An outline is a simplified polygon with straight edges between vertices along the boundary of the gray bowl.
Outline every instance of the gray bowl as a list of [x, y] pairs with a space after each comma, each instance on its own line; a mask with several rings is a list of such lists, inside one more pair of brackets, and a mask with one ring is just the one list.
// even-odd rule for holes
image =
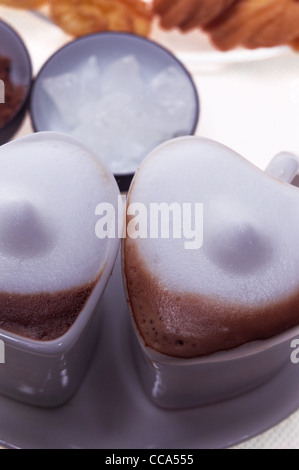
[[[174, 67], [184, 74], [194, 95], [194, 114], [191, 126], [186, 126], [188, 135], [194, 134], [198, 124], [200, 109], [198, 92], [190, 74], [183, 64], [169, 51], [152, 41], [132, 34], [122, 33], [98, 33], [83, 37], [68, 44], [53, 55], [44, 66], [36, 78], [33, 88], [31, 100], [31, 117], [34, 131], [50, 131], [67, 132], [58, 112], [43, 86], [43, 81], [48, 78], [67, 73], [76, 68], [89, 57], [96, 56], [100, 66], [103, 70], [111, 63], [127, 55], [134, 55], [141, 65], [143, 75], [148, 81], [167, 67]], [[133, 175], [130, 171], [128, 174], [115, 175], [120, 188], [125, 191], [129, 188]], [[76, 106], [76, 96], [74, 96], [74, 106]]]
[[[12, 62], [12, 81], [18, 85], [23, 85], [25, 88], [25, 92], [23, 101], [13, 117], [2, 127], [0, 129], [0, 145], [8, 142], [18, 130], [22, 124], [25, 116], [28, 105], [32, 82], [32, 66], [30, 57], [27, 49], [24, 43], [18, 34], [6, 23], [0, 20], [0, 55], [9, 57]], [[1, 104], [1, 106], [5, 106], [5, 104]]]

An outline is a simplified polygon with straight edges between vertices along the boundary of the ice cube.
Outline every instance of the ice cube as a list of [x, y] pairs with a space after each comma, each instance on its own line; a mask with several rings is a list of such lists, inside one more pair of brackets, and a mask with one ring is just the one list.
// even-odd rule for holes
[[74, 73], [67, 73], [59, 76], [47, 78], [43, 80], [42, 85], [43, 88], [50, 98], [65, 124], [69, 127], [75, 126], [78, 120], [78, 105], [77, 100], [78, 90], [80, 90], [80, 78]]
[[129, 112], [131, 106], [132, 100], [130, 94], [117, 91], [113, 92], [104, 96], [96, 103], [95, 108], [95, 113], [94, 118], [96, 127], [100, 128], [104, 127], [105, 128], [114, 129], [116, 132], [120, 131]]
[[78, 105], [83, 105], [90, 102], [91, 103], [100, 99], [102, 92], [102, 76], [100, 67], [97, 56], [92, 56], [78, 68], [76, 72], [78, 79], [80, 83], [80, 92], [77, 97], [79, 101]]
[[140, 65], [138, 61], [135, 57], [130, 55], [131, 56], [126, 56], [116, 61], [109, 65], [103, 74], [103, 78], [102, 82], [103, 86], [103, 93], [108, 94], [117, 91], [133, 95], [141, 93], [144, 86], [144, 82], [142, 78]]
[[148, 153], [161, 143], [173, 137], [186, 134], [189, 127], [188, 118], [192, 120], [194, 105], [194, 97], [184, 74], [173, 67], [169, 67], [159, 73], [148, 84], [142, 76], [140, 62], [133, 56], [126, 56], [108, 65], [102, 76], [96, 56], [91, 56], [83, 68], [78, 69], [77, 79], [80, 83], [78, 98], [78, 110], [73, 116], [77, 119], [73, 128], [72, 134], [92, 149], [97, 156], [109, 166], [114, 173], [120, 173], [134, 172]]
[[185, 98], [185, 94], [190, 88], [190, 86], [186, 79], [185, 75], [181, 71], [174, 67], [168, 67], [163, 70], [151, 80], [150, 85], [150, 90], [153, 94], [158, 102], [164, 105], [172, 105], [175, 98], [178, 102], [179, 101]]
[[161, 131], [169, 134], [169, 138], [181, 135], [185, 135], [192, 125], [192, 121], [194, 114], [194, 105], [195, 107], [194, 95], [189, 83], [186, 79], [185, 75], [174, 67], [168, 67], [153, 78], [150, 84], [150, 91], [153, 101], [156, 106], [156, 113], [160, 115]]
[[91, 127], [89, 123], [83, 123], [79, 125], [72, 131], [72, 136], [76, 137], [79, 140], [88, 147], [98, 156], [99, 152], [99, 143], [100, 139], [96, 132], [95, 132], [94, 128]]

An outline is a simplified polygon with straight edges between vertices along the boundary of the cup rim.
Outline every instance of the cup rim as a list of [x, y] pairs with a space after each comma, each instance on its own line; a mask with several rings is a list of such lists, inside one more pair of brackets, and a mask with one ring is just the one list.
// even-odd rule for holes
[[[0, 337], [6, 346], [10, 346], [29, 352], [33, 352], [48, 355], [54, 355], [67, 349], [75, 343], [79, 336], [81, 331], [85, 328], [94, 312], [92, 310], [88, 315], [86, 312], [93, 297], [97, 295], [97, 290], [100, 284], [102, 285], [101, 290], [103, 294], [116, 261], [120, 245], [120, 240], [116, 238], [112, 241], [111, 251], [111, 255], [106, 261], [102, 269], [102, 273], [86, 302], [75, 321], [63, 335], [53, 340], [47, 341], [42, 341], [30, 338], [10, 332], [0, 328]], [[49, 131], [37, 132], [4, 145], [9, 145], [34, 139], [38, 140], [41, 137], [46, 136], [57, 139], [61, 139], [65, 142], [70, 142], [75, 144], [86, 150], [89, 154], [93, 155], [91, 151], [86, 146], [76, 139], [70, 136], [61, 133]], [[117, 195], [119, 192], [115, 179], [109, 169], [105, 164], [101, 163], [108, 179], [112, 184]], [[101, 300], [99, 298], [97, 303]]]
[[138, 336], [138, 341], [150, 361], [169, 366], [193, 366], [216, 363], [221, 363], [244, 359], [250, 357], [257, 355], [285, 343], [290, 342], [290, 357], [291, 355], [291, 341], [297, 337], [299, 338], [299, 326], [296, 326], [284, 332], [269, 338], [253, 341], [232, 349], [220, 351], [209, 355], [191, 358], [183, 358], [168, 356], [152, 349], [145, 345], [139, 332], [137, 330]]
[[33, 79], [33, 67], [31, 57], [27, 48], [23, 40], [18, 32], [14, 28], [4, 21], [0, 19], [0, 26], [4, 27], [7, 31], [11, 32], [14, 37], [21, 47], [23, 51], [23, 55], [26, 61], [29, 68], [29, 75], [30, 77], [28, 85], [26, 89], [25, 95], [21, 104], [15, 113], [4, 125], [5, 126], [0, 127], [0, 133], [7, 130], [11, 125], [22, 113], [26, 109], [27, 109], [32, 89]]

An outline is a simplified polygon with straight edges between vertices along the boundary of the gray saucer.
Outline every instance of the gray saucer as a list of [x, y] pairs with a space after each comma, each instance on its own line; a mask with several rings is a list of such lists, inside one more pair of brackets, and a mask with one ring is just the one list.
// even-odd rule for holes
[[103, 335], [99, 340], [99, 346], [91, 367], [81, 388], [71, 402], [62, 408], [51, 410], [44, 410], [23, 405], [0, 396], [0, 444], [7, 447], [20, 448], [74, 448], [131, 449], [146, 448], [191, 449], [228, 448], [266, 431], [299, 409], [299, 379], [298, 366], [289, 363], [276, 377], [258, 389], [232, 400], [205, 407], [181, 411], [167, 411], [157, 408], [149, 402], [142, 389], [135, 368], [130, 339], [127, 312], [120, 271], [120, 263], [118, 262], [103, 300], [105, 307], [105, 321], [103, 327]]

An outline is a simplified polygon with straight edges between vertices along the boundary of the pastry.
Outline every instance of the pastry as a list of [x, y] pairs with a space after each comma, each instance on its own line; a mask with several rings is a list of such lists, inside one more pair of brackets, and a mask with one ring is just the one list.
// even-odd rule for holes
[[214, 44], [221, 50], [229, 50], [239, 46], [244, 46], [251, 49], [262, 47], [272, 47], [289, 43], [299, 35], [299, 3], [288, 0], [248, 0], [246, 1], [239, 1], [231, 8], [230, 13], [227, 17], [224, 16], [214, 23], [210, 24], [206, 29], [209, 33]]
[[70, 35], [76, 36], [80, 36], [95, 32], [108, 30], [130, 32], [145, 36], [150, 32], [152, 16], [151, 11], [146, 4], [141, 0], [87, 0], [83, 1], [77, 0], [52, 0], [50, 3], [50, 15], [54, 22]]
[[211, 0], [207, 1], [203, 0], [154, 0], [154, 11], [161, 17], [161, 26], [165, 29], [171, 29], [178, 26], [183, 31], [187, 31], [196, 28], [205, 26], [215, 20], [219, 15], [224, 13], [228, 8], [236, 2], [236, 0]]
[[38, 8], [46, 3], [47, 0], [0, 0], [0, 5], [2, 5], [13, 8], [28, 9], [33, 9]]
[[154, 0], [154, 11], [160, 18], [161, 26], [165, 29], [179, 28], [181, 31], [185, 32], [200, 28], [208, 33], [215, 46], [219, 49], [225, 51], [241, 46], [252, 49], [263, 47], [272, 47], [287, 44], [291, 44], [294, 48], [298, 48], [299, 28], [299, 2], [295, 0], [173, 0]]

